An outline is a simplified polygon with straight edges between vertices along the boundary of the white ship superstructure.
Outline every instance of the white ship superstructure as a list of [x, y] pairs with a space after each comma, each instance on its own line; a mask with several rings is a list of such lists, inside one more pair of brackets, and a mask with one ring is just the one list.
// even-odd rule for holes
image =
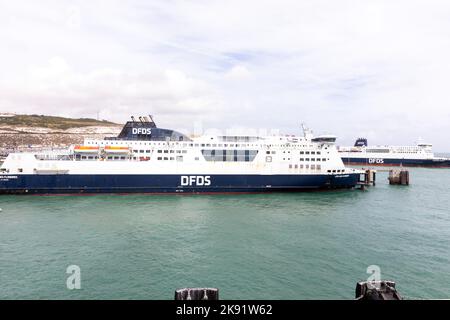
[[413, 166], [436, 167], [450, 167], [450, 159], [441, 157], [436, 157], [433, 152], [432, 148], [432, 144], [426, 143], [420, 141], [416, 145], [408, 146], [368, 146], [366, 138], [360, 138], [356, 140], [354, 147], [339, 147], [338, 150], [343, 160], [344, 164], [355, 165], [375, 165], [398, 166]]
[[342, 188], [355, 186], [362, 172], [345, 167], [336, 149], [334, 136], [314, 136], [307, 130], [304, 136], [222, 136], [206, 135], [195, 138], [190, 138], [176, 131], [158, 128], [151, 118], [141, 117], [139, 121], [133, 120], [126, 123], [119, 136], [102, 140], [86, 139], [83, 145], [73, 146], [64, 151], [40, 153], [10, 153], [1, 168], [0, 179], [0, 193], [84, 193], [141, 192], [145, 193], [160, 192], [246, 192], [291, 191], [325, 188]]

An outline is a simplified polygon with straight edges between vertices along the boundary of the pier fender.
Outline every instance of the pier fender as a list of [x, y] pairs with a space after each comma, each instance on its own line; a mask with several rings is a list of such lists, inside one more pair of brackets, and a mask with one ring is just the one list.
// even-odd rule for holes
[[366, 281], [364, 282], [358, 282], [356, 286], [355, 293], [355, 299], [358, 300], [402, 300], [402, 298], [395, 288], [395, 282], [391, 281]]
[[179, 289], [175, 291], [175, 300], [219, 300], [219, 290], [216, 288], [182, 288], [184, 289]]

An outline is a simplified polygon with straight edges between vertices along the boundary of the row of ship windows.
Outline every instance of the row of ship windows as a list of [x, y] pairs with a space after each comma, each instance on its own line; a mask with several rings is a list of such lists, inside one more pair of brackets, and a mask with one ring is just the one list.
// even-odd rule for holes
[[[186, 154], [187, 152], [187, 150], [169, 150], [165, 149], [167, 150], [157, 150], [157, 153], [181, 153]], [[300, 154], [303, 155], [303, 154], [307, 155], [312, 154], [310, 155], [315, 155], [315, 154], [319, 155], [322, 153], [319, 151], [300, 151]], [[153, 151], [151, 150], [133, 150], [134, 153], [150, 153]], [[276, 154], [276, 151], [266, 151], [266, 154]], [[244, 150], [226, 150], [229, 151], [246, 151]], [[288, 154], [290, 154], [290, 151], [287, 151]], [[286, 153], [286, 151], [283, 151], [283, 153]]]
[[[232, 158], [236, 155], [243, 157], [247, 154], [251, 157], [251, 162], [254, 158], [258, 152], [257, 150], [201, 150], [205, 157], [209, 157], [214, 156], [219, 158], [215, 161], [223, 161], [220, 159], [224, 156]], [[168, 153], [172, 154], [175, 153], [179, 154], [181, 153], [185, 154], [188, 152], [185, 150], [158, 150], [157, 153], [162, 153], [166, 154]], [[133, 150], [134, 153], [151, 153], [151, 150]], [[300, 158], [300, 161], [321, 161], [321, 159], [319, 158], [316, 159], [312, 158], [311, 159], [307, 158], [306, 159]], [[327, 161], [324, 157], [322, 161]], [[234, 161], [232, 160], [222, 160], [225, 161]], [[271, 154], [275, 154], [274, 150]], [[93, 157], [89, 157], [90, 160]], [[287, 160], [284, 157], [283, 160]], [[85, 158], [87, 157], [83, 157], [83, 159]], [[311, 153], [314, 154], [314, 152]], [[290, 160], [290, 158], [287, 159]], [[241, 160], [236, 160], [239, 161]], [[244, 160], [247, 161], [249, 160]]]
[[[214, 161], [237, 162], [248, 162], [253, 161], [257, 154], [249, 154], [239, 155], [235, 154], [229, 155], [210, 155], [204, 154], [205, 160], [208, 161]], [[175, 157], [157, 157], [158, 161], [165, 160], [163, 161], [172, 160], [183, 161], [183, 156], [179, 156]], [[325, 158], [300, 158], [300, 162], [307, 161], [312, 161], [310, 162], [318, 161], [318, 162], [328, 160]], [[129, 158], [125, 156], [108, 156], [104, 159], [111, 160], [125, 160]], [[81, 156], [81, 160], [96, 160], [100, 158], [97, 156]], [[269, 155], [266, 159], [266, 162], [272, 162], [272, 159]], [[132, 157], [129, 159], [136, 160], [143, 160], [138, 157]], [[150, 160], [150, 156], [145, 158], [146, 161]], [[194, 160], [199, 160], [198, 156]], [[286, 160], [284, 157], [283, 160]], [[288, 157], [287, 160], [290, 160]]]
[[177, 156], [175, 157], [157, 157], [157, 160], [160, 161], [172, 161], [176, 160], [177, 161], [181, 161], [179, 162], [183, 161], [183, 156]]
[[[283, 144], [271, 144], [267, 145], [253, 144], [221, 144], [199, 143], [180, 143], [176, 142], [175, 145], [180, 145], [184, 147], [242, 147], [253, 147], [257, 146], [268, 147], [290, 147], [294, 146], [307, 148], [306, 147], [312, 148], [314, 145], [301, 145], [295, 146], [297, 145]], [[111, 141], [101, 142], [93, 142], [87, 141], [86, 144], [91, 145], [118, 145], [122, 146], [125, 144], [122, 142], [115, 142]], [[142, 145], [154, 146], [159, 145], [165, 146], [169, 145], [165, 142], [156, 142], [154, 143], [140, 142], [138, 143], [131, 143], [131, 146]]]
[[[310, 155], [308, 154], [315, 155], [315, 154], [320, 155], [321, 153], [321, 151], [300, 151], [300, 153], [298, 154], [303, 155], [303, 154]], [[266, 154], [275, 154], [275, 151], [269, 152], [271, 151], [266, 151]], [[287, 153], [289, 154], [292, 152], [288, 151], [283, 151], [283, 153]]]
[[261, 140], [263, 138], [259, 137], [241, 136], [220, 136], [219, 139], [223, 140], [221, 141], [234, 142], [245, 142]]
[[400, 150], [402, 151], [396, 151], [399, 153], [410, 153], [414, 154], [420, 152], [417, 150], [406, 151]]
[[258, 153], [258, 150], [233, 150], [215, 149], [213, 150], [202, 150], [202, 154], [206, 161], [234, 162], [252, 162]]
[[[105, 157], [105, 159], [110, 160], [125, 160], [129, 158], [125, 156], [107, 156], [109, 157]], [[100, 158], [97, 156], [82, 156], [79, 158], [76, 159], [87, 160], [96, 160]]]
[[[322, 161], [323, 162], [327, 161], [327, 158], [299, 158], [299, 161], [302, 162], [307, 161], [307, 162], [311, 161], [312, 162], [318, 162]], [[267, 162], [271, 162], [272, 158], [273, 157], [267, 156], [266, 159]], [[290, 158], [283, 158], [283, 161], [289, 161], [292, 159]]]
[[[178, 143], [178, 142], [174, 144], [176, 145], [180, 145], [184, 147], [238, 147], [244, 147], [257, 146], [259, 145], [253, 144], [218, 144], [196, 143]], [[89, 141], [85, 143], [88, 145], [118, 145], [122, 146], [125, 144], [122, 142], [89, 142]], [[152, 143], [145, 143], [139, 142], [141, 143], [131, 143], [131, 146], [142, 145], [155, 146], [159, 145], [160, 146], [168, 146], [168, 144], [164, 142]]]
[[319, 161], [317, 162], [323, 161], [327, 161], [327, 159], [325, 158], [299, 158], [299, 161]]
[[179, 153], [177, 154], [181, 153], [186, 154], [187, 152], [187, 150], [157, 150], [157, 153]]
[[[366, 152], [369, 153], [389, 153], [392, 152], [388, 149], [366, 149]], [[400, 153], [418, 153], [418, 150], [412, 150], [414, 149], [408, 150], [402, 149], [404, 150], [396, 150], [393, 152]]]
[[[290, 164], [289, 167], [289, 169], [306, 169], [317, 170], [321, 170], [321, 165], [319, 164], [315, 165], [315, 164], [308, 165], [307, 163], [306, 165], [300, 164], [301, 165], [295, 164], [296, 165]], [[343, 169], [336, 170], [336, 169], [334, 170], [327, 170], [328, 173], [343, 173], [346, 171]]]
[[295, 164], [295, 165], [290, 164], [289, 167], [289, 169], [306, 169], [317, 170], [321, 170], [321, 166], [320, 164], [316, 165], [312, 164], [312, 165], [307, 164], [305, 165], [301, 164], [299, 165]]
[[[319, 164], [316, 165], [312, 164], [311, 165], [305, 164], [307, 165], [299, 164], [301, 165], [294, 164], [296, 165], [290, 164], [289, 167], [289, 169], [306, 169], [317, 170], [321, 170], [321, 165]], [[343, 169], [337, 169], [339, 170], [333, 169], [335, 170], [327, 170], [328, 173], [343, 173], [346, 171]]]
[[[157, 150], [157, 153], [169, 153], [186, 154], [187, 152], [187, 150]], [[133, 153], [152, 153], [152, 150], [133, 150]]]
[[[149, 157], [131, 157], [129, 158], [125, 156], [108, 156], [104, 158], [107, 160], [114, 160], [116, 161], [121, 160], [123, 161], [128, 159], [133, 160], [148, 161], [152, 159]], [[183, 161], [183, 156], [178, 156], [174, 157], [157, 157], [157, 160], [164, 161], [170, 160], [171, 161], [177, 160], [178, 161]], [[97, 160], [100, 158], [97, 156], [81, 156], [82, 161], [83, 160]], [[199, 160], [198, 157], [194, 160]]]
[[[204, 156], [206, 161], [213, 161], [236, 162], [248, 162], [253, 161], [257, 154], [251, 154], [247, 153], [242, 155], [234, 154], [223, 155], [223, 154], [218, 155], [204, 154]], [[157, 160], [172, 160], [183, 161], [183, 156], [179, 156], [175, 157], [157, 157]], [[328, 160], [325, 158], [300, 158], [300, 162], [307, 161], [312, 161], [310, 162], [318, 161], [318, 162]], [[124, 160], [128, 159], [126, 156], [109, 156], [104, 159], [111, 160]], [[81, 160], [96, 160], [100, 157], [96, 156], [81, 156]], [[266, 157], [266, 162], [273, 162], [270, 156]], [[135, 160], [141, 159], [138, 157], [132, 157], [129, 159]], [[146, 157], [145, 160], [150, 160], [150, 157]], [[199, 160], [198, 156], [194, 160]], [[286, 160], [284, 157], [283, 160]], [[288, 157], [287, 160], [290, 160]]]

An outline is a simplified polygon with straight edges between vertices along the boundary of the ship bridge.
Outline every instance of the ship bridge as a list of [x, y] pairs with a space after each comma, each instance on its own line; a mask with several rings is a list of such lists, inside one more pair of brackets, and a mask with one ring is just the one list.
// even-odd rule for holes
[[332, 135], [322, 135], [315, 137], [311, 138], [311, 141], [314, 142], [325, 144], [334, 144], [337, 138], [336, 136]]
[[152, 117], [153, 116], [139, 116], [137, 121], [133, 115], [130, 120], [126, 123], [117, 137], [108, 137], [104, 140], [117, 140], [140, 141], [190, 141], [191, 139], [187, 136], [179, 132], [169, 129], [158, 128]]

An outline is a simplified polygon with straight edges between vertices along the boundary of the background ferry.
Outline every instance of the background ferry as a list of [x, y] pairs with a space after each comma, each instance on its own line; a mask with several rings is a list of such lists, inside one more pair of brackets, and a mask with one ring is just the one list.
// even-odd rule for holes
[[345, 165], [358, 165], [381, 166], [405, 166], [428, 167], [450, 168], [450, 158], [436, 157], [433, 152], [431, 144], [419, 142], [416, 146], [368, 146], [366, 138], [358, 138], [353, 147], [339, 147], [338, 151]]
[[314, 137], [309, 130], [305, 130], [304, 136], [220, 136], [206, 135], [196, 138], [191, 138], [174, 130], [158, 128], [150, 116], [132, 120], [127, 122], [118, 136], [106, 138], [102, 140], [86, 139], [83, 145], [77, 145], [61, 151], [42, 153], [10, 153], [0, 169], [0, 194], [41, 194], [106, 193], [190, 193], [295, 191], [354, 187], [360, 179], [361, 171], [345, 167], [336, 149], [334, 136], [322, 136]]

